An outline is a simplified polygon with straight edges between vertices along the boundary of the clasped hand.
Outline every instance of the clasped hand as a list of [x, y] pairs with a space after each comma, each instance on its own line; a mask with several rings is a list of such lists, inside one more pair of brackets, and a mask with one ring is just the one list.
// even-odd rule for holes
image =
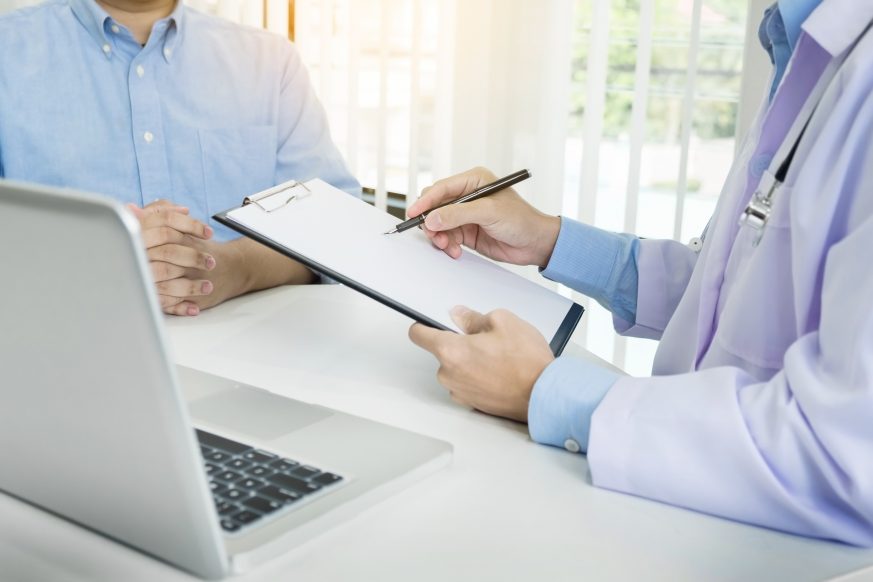
[[207, 225], [188, 216], [188, 209], [164, 200], [140, 208], [132, 204], [127, 206], [140, 222], [144, 244], [163, 311], [169, 314], [195, 316], [201, 309], [219, 303], [220, 299], [212, 296], [216, 290], [216, 284], [210, 275], [218, 265], [215, 255], [219, 245], [210, 240], [214, 231]]

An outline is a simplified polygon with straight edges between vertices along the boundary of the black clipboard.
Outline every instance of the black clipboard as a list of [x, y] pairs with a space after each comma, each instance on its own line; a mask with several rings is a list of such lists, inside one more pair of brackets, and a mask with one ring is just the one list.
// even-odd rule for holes
[[[227, 215], [239, 207], [235, 207], [213, 215], [213, 219], [223, 225], [304, 265], [313, 271], [345, 285], [420, 323], [441, 330], [454, 331], [424, 314], [412, 309], [406, 305], [371, 288], [304, 255], [276, 242], [270, 238], [231, 219]], [[549, 343], [551, 351], [556, 357], [561, 354], [582, 316], [584, 308], [573, 301], [558, 329]], [[297, 187], [307, 188], [304, 183], [286, 183], [244, 199], [243, 206], [250, 204], [258, 205], [264, 212], [270, 212], [293, 201], [294, 195], [283, 196], [278, 205], [271, 209], [261, 204], [265, 199], [276, 194], [290, 191]]]

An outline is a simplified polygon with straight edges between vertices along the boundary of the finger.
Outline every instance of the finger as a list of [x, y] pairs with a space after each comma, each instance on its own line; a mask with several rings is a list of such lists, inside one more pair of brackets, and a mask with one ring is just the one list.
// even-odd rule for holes
[[178, 212], [181, 212], [187, 214], [189, 210], [187, 207], [170, 201], [166, 199], [160, 199], [144, 206], [143, 209], [147, 210], [155, 208], [160, 207], [170, 208]]
[[147, 228], [143, 230], [142, 235], [143, 241], [146, 249], [167, 244], [184, 244], [187, 235], [169, 226], [161, 226], [159, 227]]
[[166, 312], [183, 301], [184, 300], [180, 298], [167, 296], [159, 294], [159, 300], [161, 308]]
[[164, 309], [164, 312], [171, 315], [184, 316], [197, 316], [200, 312], [200, 308], [195, 303], [188, 301], [182, 301], [170, 307]]
[[454, 238], [443, 232], [435, 233], [431, 241], [434, 247], [443, 251], [452, 258], [457, 259], [461, 256], [462, 252], [461, 244]]
[[[465, 243], [465, 237], [464, 230], [459, 228], [445, 233], [448, 237], [449, 241], [445, 252], [450, 255], [452, 258], [457, 259], [462, 255], [462, 247]], [[475, 238], [470, 241], [470, 247], [475, 248]]]
[[493, 180], [494, 174], [483, 168], [475, 168], [465, 172], [437, 181], [431, 186], [424, 189], [420, 198], [408, 208], [407, 213], [410, 217], [417, 216], [423, 212], [441, 204], [455, 199]]
[[451, 308], [450, 313], [453, 320], [465, 334], [476, 334], [490, 329], [490, 325], [487, 316], [461, 305]]
[[433, 239], [433, 238], [437, 233], [428, 229], [427, 228], [423, 223], [420, 227], [420, 229], [429, 239]]
[[205, 240], [211, 238], [213, 231], [209, 226], [186, 215], [175, 211], [170, 206], [155, 206], [147, 213], [141, 221], [143, 230], [166, 226], [174, 229], [184, 234], [188, 234]]
[[180, 298], [203, 296], [211, 294], [214, 289], [213, 283], [208, 280], [194, 280], [182, 277], [156, 283], [159, 294]]
[[133, 203], [129, 203], [125, 205], [126, 209], [132, 213], [138, 220], [142, 220], [145, 214], [143, 209]]
[[458, 335], [449, 331], [440, 330], [418, 323], [411, 325], [409, 332], [409, 337], [412, 342], [418, 346], [432, 353], [439, 359], [441, 354], [445, 353], [448, 346], [458, 339]]
[[447, 234], [442, 232], [438, 232], [434, 234], [431, 240], [436, 247], [441, 250], [445, 250], [449, 246], [450, 240]]
[[470, 224], [484, 226], [492, 224], [498, 220], [500, 209], [493, 198], [485, 198], [462, 204], [450, 205], [430, 212], [425, 221], [427, 228], [433, 231], [444, 231]]
[[152, 261], [156, 261], [165, 262], [182, 267], [195, 268], [210, 271], [215, 267], [216, 263], [214, 257], [206, 253], [201, 252], [191, 247], [175, 244], [169, 244], [147, 249], [148, 258]]
[[152, 261], [150, 264], [150, 268], [152, 272], [153, 279], [156, 283], [178, 278], [186, 274], [187, 268], [161, 261]]

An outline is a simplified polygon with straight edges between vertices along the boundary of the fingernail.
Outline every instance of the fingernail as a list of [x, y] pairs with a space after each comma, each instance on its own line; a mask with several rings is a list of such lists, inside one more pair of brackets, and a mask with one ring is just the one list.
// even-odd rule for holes
[[201, 286], [201, 292], [205, 294], [210, 294], [213, 290], [213, 284], [209, 281], [204, 281]]
[[199, 309], [200, 308], [195, 305], [190, 305], [187, 310], [187, 314], [190, 316], [195, 316], [199, 314]]
[[439, 212], [432, 212], [426, 217], [425, 222], [426, 226], [432, 230], [438, 230], [442, 227], [442, 223]]
[[205, 261], [207, 270], [211, 270], [216, 266], [216, 262], [213, 256], [207, 256]]
[[206, 239], [207, 238], [211, 238], [213, 236], [214, 232], [212, 228], [208, 226], [205, 226], [204, 230]]

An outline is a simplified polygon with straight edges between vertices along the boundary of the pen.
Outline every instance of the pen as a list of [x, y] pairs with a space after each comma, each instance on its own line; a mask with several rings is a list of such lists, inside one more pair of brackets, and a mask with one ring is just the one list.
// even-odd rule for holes
[[383, 234], [389, 234], [400, 233], [423, 224], [428, 214], [434, 210], [453, 204], [458, 204], [473, 201], [510, 187], [530, 177], [531, 173], [526, 169], [516, 172], [479, 188], [456, 199], [442, 204], [422, 213], [418, 216], [397, 224], [394, 229]]

